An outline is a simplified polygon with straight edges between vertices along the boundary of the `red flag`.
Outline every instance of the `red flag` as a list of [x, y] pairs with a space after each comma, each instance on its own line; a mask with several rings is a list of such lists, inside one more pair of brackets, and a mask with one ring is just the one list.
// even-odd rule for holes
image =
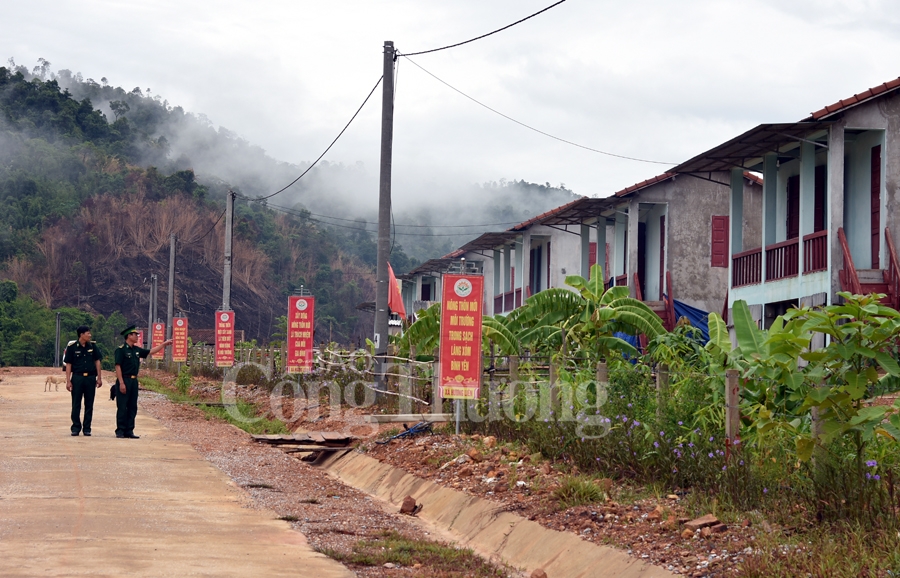
[[388, 305], [391, 311], [398, 314], [401, 318], [406, 319], [406, 313], [401, 294], [400, 287], [392, 268], [388, 262], [390, 288]]

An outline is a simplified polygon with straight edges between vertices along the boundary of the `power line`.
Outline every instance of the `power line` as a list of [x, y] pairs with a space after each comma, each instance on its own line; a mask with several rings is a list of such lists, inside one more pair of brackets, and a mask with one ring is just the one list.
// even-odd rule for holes
[[512, 27], [538, 15], [566, 1], [564, 0], [559, 0], [559, 1], [533, 14], [506, 26], [483, 35], [471, 39], [466, 41], [443, 47], [422, 51], [410, 53], [403, 56], [411, 56], [430, 53], [456, 47], [479, 40], [507, 29]]
[[363, 102], [348, 122], [327, 148], [323, 152], [306, 170], [290, 183], [281, 189], [269, 195], [252, 199], [258, 201], [268, 199], [286, 190], [293, 185], [309, 172], [324, 156], [344, 133], [365, 105], [384, 77], [380, 77], [372, 89]]
[[420, 65], [408, 58], [408, 55], [402, 55], [414, 65], [424, 72], [451, 89], [468, 99], [494, 113], [523, 127], [558, 141], [586, 150], [608, 156], [640, 162], [675, 166], [678, 163], [651, 160], [621, 155], [600, 150], [589, 147], [564, 139], [538, 129], [513, 118], [481, 102], [458, 89], [448, 83], [427, 70]]

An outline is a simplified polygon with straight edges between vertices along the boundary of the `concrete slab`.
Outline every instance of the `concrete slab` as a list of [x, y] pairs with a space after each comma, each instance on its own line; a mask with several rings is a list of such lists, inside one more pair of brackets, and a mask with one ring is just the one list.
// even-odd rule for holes
[[164, 430], [158, 421], [139, 411], [136, 424], [139, 440], [115, 439], [115, 404], [97, 392], [92, 437], [69, 435], [70, 395], [66, 391], [43, 393], [43, 376], [5, 378], [0, 385], [0, 564], [2, 577], [65, 576], [117, 577], [124, 576], [240, 576], [348, 578], [355, 575], [339, 563], [313, 551], [303, 536], [271, 512], [245, 508], [242, 491], [186, 444], [163, 439]]
[[320, 466], [345, 483], [367, 492], [399, 509], [405, 496], [410, 495], [424, 506], [418, 517], [486, 558], [496, 558], [514, 567], [531, 571], [541, 567], [549, 578], [670, 578], [676, 576], [662, 568], [645, 563], [617, 549], [588, 542], [571, 533], [552, 530], [509, 512], [500, 511], [496, 503], [440, 486], [356, 452], [325, 459]]

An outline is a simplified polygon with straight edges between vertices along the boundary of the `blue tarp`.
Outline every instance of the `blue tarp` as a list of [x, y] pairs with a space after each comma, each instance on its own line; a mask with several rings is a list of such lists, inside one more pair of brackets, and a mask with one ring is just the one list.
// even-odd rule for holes
[[674, 300], [674, 307], [676, 319], [680, 319], [682, 317], [686, 317], [690, 322], [692, 326], [696, 328], [701, 332], [704, 344], [709, 341], [708, 320], [709, 313], [695, 308], [677, 300]]

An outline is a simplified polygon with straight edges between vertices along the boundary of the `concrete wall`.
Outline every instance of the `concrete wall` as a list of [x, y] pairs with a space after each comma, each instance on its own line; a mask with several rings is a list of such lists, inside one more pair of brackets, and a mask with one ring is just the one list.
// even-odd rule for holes
[[[858, 269], [868, 269], [872, 266], [871, 243], [871, 151], [872, 147], [882, 144], [882, 173], [884, 169], [884, 132], [879, 130], [871, 130], [845, 141], [845, 181], [844, 226], [854, 263]], [[882, 178], [882, 229], [884, 225], [884, 183]]]

